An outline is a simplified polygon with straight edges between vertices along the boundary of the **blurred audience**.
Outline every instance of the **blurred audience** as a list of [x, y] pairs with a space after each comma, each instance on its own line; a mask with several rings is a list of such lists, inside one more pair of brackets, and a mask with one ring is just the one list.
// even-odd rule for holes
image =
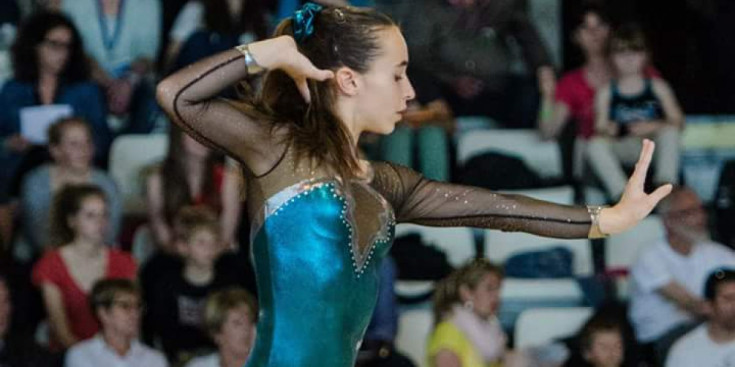
[[537, 74], [551, 72], [551, 62], [545, 46], [529, 18], [527, 0], [416, 0], [402, 2], [403, 10], [393, 10], [404, 33], [411, 57], [412, 67], [435, 76], [440, 81], [444, 96], [457, 116], [474, 115], [488, 116], [510, 127], [529, 127], [534, 125], [536, 118], [536, 92], [535, 83], [513, 75], [511, 71], [513, 56], [510, 50], [510, 38], [514, 39], [520, 46], [528, 72], [534, 81]]
[[596, 117], [595, 137], [588, 143], [587, 152], [590, 166], [603, 185], [610, 199], [615, 202], [622, 194], [627, 182], [627, 177], [622, 164], [632, 165], [637, 161], [643, 139], [651, 139], [657, 143], [653, 165], [653, 185], [668, 183], [677, 184], [679, 177], [679, 157], [680, 135], [684, 125], [684, 116], [673, 92], [667, 83], [659, 78], [652, 79], [646, 76], [645, 70], [649, 56], [645, 38], [641, 30], [634, 26], [624, 26], [615, 32], [610, 42], [611, 58], [616, 76], [607, 87], [603, 87], [596, 96]]
[[638, 341], [644, 344], [649, 356], [655, 356], [661, 364], [668, 349], [673, 341], [696, 325], [707, 313], [706, 303], [703, 299], [705, 280], [710, 272], [723, 266], [735, 266], [735, 251], [710, 240], [707, 224], [707, 215], [700, 199], [693, 190], [683, 187], [678, 187], [658, 205], [658, 209], [663, 221], [667, 237], [643, 250], [631, 270], [631, 284], [630, 317], [635, 329]]
[[485, 259], [477, 259], [456, 270], [437, 285], [434, 294], [434, 309], [435, 327], [428, 342], [427, 355], [429, 366], [438, 367], [465, 367], [502, 365], [507, 367], [528, 366], [528, 362], [523, 354], [510, 351], [506, 348], [508, 339], [496, 316], [500, 305], [500, 292], [503, 276], [502, 270]]
[[46, 144], [44, 127], [62, 117], [73, 114], [84, 118], [91, 126], [93, 140], [97, 149], [96, 162], [104, 165], [111, 140], [111, 134], [107, 126], [104, 100], [98, 87], [91, 83], [88, 64], [83, 53], [83, 46], [75, 27], [66, 17], [57, 13], [41, 12], [28, 17], [22, 24], [12, 49], [12, 59], [15, 76], [3, 86], [0, 92], [0, 137], [2, 144], [0, 148], [0, 164], [4, 167], [0, 176], [0, 196], [7, 196], [11, 188], [11, 180], [17, 179], [22, 160], [26, 160], [24, 170], [45, 160], [44, 154], [34, 150], [34, 146]]
[[258, 309], [257, 302], [253, 296], [245, 290], [233, 287], [214, 292], [207, 298], [204, 310], [204, 321], [207, 332], [217, 346], [217, 353], [195, 358], [188, 363], [185, 367], [239, 367], [244, 366], [254, 345], [256, 334], [256, 325], [258, 317]]
[[105, 242], [108, 224], [108, 205], [103, 191], [95, 186], [87, 185], [65, 186], [55, 195], [51, 221], [51, 244], [54, 249], [47, 252], [36, 264], [33, 270], [33, 283], [40, 288], [48, 317], [50, 333], [50, 345], [53, 350], [66, 349], [79, 342], [94, 336], [98, 330], [98, 324], [88, 306], [88, 296], [94, 284], [101, 279], [116, 278], [134, 279], [136, 275], [136, 264], [129, 254], [111, 248]]
[[95, 337], [74, 346], [66, 353], [65, 367], [94, 367], [98, 366], [135, 367], [143, 366], [148, 367], [166, 367], [168, 364], [163, 354], [148, 347], [137, 341], [140, 324], [142, 302], [139, 290], [133, 281], [128, 279], [104, 279], [95, 284], [89, 297], [91, 311], [100, 323], [100, 331]]
[[23, 233], [30, 246], [30, 250], [34, 255], [49, 246], [49, 213], [54, 194], [67, 185], [90, 184], [98, 186], [104, 193], [108, 203], [109, 229], [105, 237], [105, 244], [116, 245], [122, 219], [122, 201], [115, 182], [107, 173], [92, 166], [92, 159], [95, 149], [90, 125], [81, 117], [69, 117], [52, 124], [48, 131], [49, 150], [54, 162], [41, 166], [28, 173], [23, 182], [21, 193], [21, 205]]
[[184, 207], [176, 218], [176, 246], [183, 259], [183, 266], [177, 271], [169, 271], [160, 274], [159, 279], [147, 278], [152, 283], [144, 286], [150, 290], [143, 294], [151, 299], [146, 299], [148, 314], [144, 320], [149, 323], [151, 335], [146, 336], [146, 340], [154, 344], [159, 342], [172, 365], [182, 363], [201, 353], [213, 350], [214, 346], [204, 330], [204, 308], [206, 297], [212, 292], [226, 287], [238, 285], [238, 279], [234, 278], [229, 270], [217, 266], [217, 261], [226, 249], [221, 236], [220, 226], [215, 215], [204, 207]]
[[10, 290], [6, 279], [4, 275], [0, 274], [0, 366], [7, 367], [47, 367], [61, 365], [49, 353], [36, 344], [30, 335], [20, 334], [11, 329], [12, 323], [12, 306]]
[[268, 37], [268, 30], [265, 9], [261, 0], [191, 0], [186, 4], [177, 17], [169, 34], [169, 44], [166, 53], [167, 64], [173, 66], [174, 70], [226, 49]]
[[674, 344], [666, 360], [666, 367], [715, 366], [728, 366], [735, 365], [735, 269], [717, 269], [710, 274], [705, 283], [704, 290], [708, 319], [705, 323], [685, 335]]
[[166, 252], [173, 252], [173, 219], [181, 208], [188, 205], [194, 205], [206, 207], [219, 214], [222, 232], [221, 237], [228, 245], [235, 242], [235, 233], [239, 223], [241, 210], [240, 189], [240, 172], [233, 167], [225, 167], [218, 155], [177, 128], [172, 125], [169, 135], [168, 153], [162, 164], [149, 175], [147, 182], [147, 195], [148, 219], [158, 248]]
[[127, 116], [127, 125], [122, 128], [122, 133], [149, 133], [154, 127], [157, 107], [155, 103], [152, 82], [146, 79], [153, 70], [161, 39], [161, 7], [160, 0], [75, 0], [62, 2], [62, 9], [76, 24], [84, 41], [86, 51], [92, 62], [93, 78], [105, 89], [110, 113], [119, 116]]

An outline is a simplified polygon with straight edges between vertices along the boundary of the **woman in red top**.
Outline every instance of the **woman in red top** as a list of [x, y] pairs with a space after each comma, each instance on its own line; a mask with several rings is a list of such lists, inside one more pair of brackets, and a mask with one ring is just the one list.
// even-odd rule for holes
[[[574, 32], [574, 41], [580, 47], [585, 59], [584, 66], [566, 73], [556, 83], [553, 71], [549, 70], [540, 73], [541, 104], [538, 121], [540, 132], [545, 139], [558, 138], [567, 122], [572, 119], [576, 124], [577, 143], [575, 148], [574, 169], [577, 176], [581, 173], [583, 152], [587, 141], [595, 134], [595, 94], [598, 89], [609, 84], [613, 76], [613, 70], [608, 53], [608, 43], [611, 31], [610, 22], [603, 8], [591, 5], [581, 11], [579, 24]], [[648, 77], [659, 77], [659, 73], [651, 66], [647, 66], [645, 73]]]
[[55, 349], [66, 349], [78, 342], [94, 336], [98, 330], [98, 325], [88, 305], [88, 295], [94, 284], [101, 279], [116, 278], [134, 279], [136, 275], [136, 265], [131, 256], [104, 244], [106, 229], [108, 222], [108, 210], [103, 191], [94, 185], [65, 186], [55, 197], [51, 220], [52, 239], [56, 248], [46, 253], [34, 267], [32, 278], [34, 284], [40, 288], [49, 320], [51, 345]]
[[220, 214], [223, 240], [230, 244], [234, 244], [234, 236], [240, 217], [240, 176], [233, 167], [225, 167], [215, 153], [187, 135], [173, 125], [170, 134], [168, 153], [161, 166], [148, 177], [147, 186], [147, 202], [149, 223], [155, 240], [161, 250], [169, 253], [174, 252], [173, 245], [172, 221], [181, 207], [192, 205], [203, 205]]

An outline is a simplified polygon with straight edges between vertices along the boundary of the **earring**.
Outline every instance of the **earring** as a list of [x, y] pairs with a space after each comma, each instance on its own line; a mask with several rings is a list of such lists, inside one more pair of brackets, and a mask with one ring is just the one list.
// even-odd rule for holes
[[464, 302], [463, 307], [464, 305], [464, 308], [470, 311], [472, 311], [474, 309], [474, 305], [472, 301], [468, 300], [469, 301]]

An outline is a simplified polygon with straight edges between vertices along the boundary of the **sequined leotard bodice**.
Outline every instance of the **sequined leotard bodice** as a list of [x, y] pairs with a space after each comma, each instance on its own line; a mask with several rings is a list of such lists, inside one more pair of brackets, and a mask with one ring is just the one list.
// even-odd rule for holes
[[322, 165], [316, 165], [296, 156], [296, 151], [268, 126], [246, 115], [231, 102], [215, 98], [220, 91], [247, 76], [241, 53], [228, 51], [198, 63], [177, 73], [159, 85], [159, 101], [176, 123], [200, 141], [222, 150], [242, 163], [247, 181], [247, 206], [252, 223], [251, 246], [258, 286], [260, 311], [255, 345], [247, 367], [279, 366], [287, 367], [302, 366], [344, 367], [354, 366], [357, 349], [370, 319], [377, 295], [377, 270], [391, 243], [395, 223], [406, 222], [436, 226], [468, 226], [526, 232], [555, 237], [584, 238], [589, 232], [591, 220], [586, 208], [557, 205], [520, 196], [500, 194], [476, 188], [430, 181], [410, 169], [387, 163], [365, 163], [366, 173], [358, 178], [344, 180]]

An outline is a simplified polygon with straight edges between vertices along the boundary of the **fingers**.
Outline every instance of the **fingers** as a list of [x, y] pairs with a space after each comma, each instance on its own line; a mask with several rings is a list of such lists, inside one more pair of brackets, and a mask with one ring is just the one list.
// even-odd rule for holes
[[649, 199], [654, 207], [664, 198], [669, 194], [670, 194], [673, 188], [673, 185], [669, 184], [668, 184], [661, 186], [655, 190], [652, 194], [649, 195]]
[[311, 101], [309, 88], [308, 87], [308, 83], [306, 78], [298, 78], [300, 79], [294, 81], [300, 93], [306, 102], [307, 104]]
[[647, 139], [643, 139], [643, 144], [639, 158], [634, 171], [631, 177], [630, 182], [636, 186], [642, 189], [646, 179], [648, 169], [650, 165], [655, 147], [655, 144], [651, 141]]

